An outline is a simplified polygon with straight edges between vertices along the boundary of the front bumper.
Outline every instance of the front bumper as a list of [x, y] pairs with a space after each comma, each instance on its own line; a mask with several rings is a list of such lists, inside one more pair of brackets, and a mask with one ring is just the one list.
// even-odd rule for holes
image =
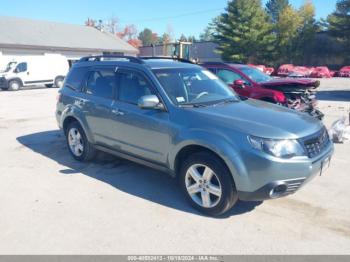
[[6, 78], [4, 77], [0, 77], [0, 89], [8, 89], [8, 82]]
[[333, 143], [330, 143], [328, 148], [324, 152], [315, 159], [301, 160], [300, 161], [296, 160], [292, 162], [286, 162], [274, 161], [270, 159], [260, 160], [255, 159], [255, 162], [248, 161], [254, 164], [248, 168], [249, 175], [243, 178], [243, 187], [250, 188], [248, 187], [255, 188], [251, 191], [238, 188], [238, 195], [240, 200], [249, 201], [261, 201], [283, 197], [294, 193], [318, 175], [321, 175], [329, 163], [334, 151]]

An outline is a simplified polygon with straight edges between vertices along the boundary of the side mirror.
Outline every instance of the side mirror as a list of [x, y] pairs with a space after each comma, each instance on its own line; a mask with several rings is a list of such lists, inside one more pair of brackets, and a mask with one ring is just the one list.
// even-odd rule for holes
[[142, 109], [149, 109], [164, 110], [164, 105], [161, 103], [156, 95], [145, 95], [147, 96], [142, 96], [138, 101], [138, 106]]
[[245, 84], [245, 82], [243, 80], [239, 79], [234, 81], [234, 85], [240, 88], [244, 88]]

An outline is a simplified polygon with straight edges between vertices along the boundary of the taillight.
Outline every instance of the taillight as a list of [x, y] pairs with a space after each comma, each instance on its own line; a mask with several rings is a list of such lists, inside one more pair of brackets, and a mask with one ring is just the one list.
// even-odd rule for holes
[[63, 94], [59, 93], [56, 98], [57, 102], [61, 102], [62, 95]]

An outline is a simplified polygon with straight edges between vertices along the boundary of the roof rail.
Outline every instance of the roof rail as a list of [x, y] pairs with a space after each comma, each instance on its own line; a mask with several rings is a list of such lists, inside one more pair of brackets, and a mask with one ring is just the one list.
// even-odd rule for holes
[[145, 62], [140, 59], [136, 57], [131, 56], [115, 55], [100, 55], [96, 56], [89, 56], [81, 58], [78, 62], [98, 61], [107, 61], [110, 59], [128, 60], [130, 62], [141, 64], [142, 64]]
[[196, 64], [196, 63], [192, 61], [187, 59], [179, 58], [176, 56], [142, 56], [138, 58], [145, 60], [158, 59], [170, 60], [173, 60], [185, 63]]
[[201, 62], [200, 64], [215, 65], [221, 65], [226, 63], [228, 62]]

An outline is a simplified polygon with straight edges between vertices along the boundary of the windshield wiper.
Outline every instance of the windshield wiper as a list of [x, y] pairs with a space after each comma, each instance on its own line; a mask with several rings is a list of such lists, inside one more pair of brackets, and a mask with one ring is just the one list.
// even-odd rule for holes
[[181, 107], [188, 108], [195, 108], [206, 107], [209, 105], [198, 103], [188, 103], [186, 104], [182, 104], [178, 105]]
[[239, 100], [233, 99], [228, 99], [221, 101], [217, 103], [213, 104], [213, 106], [216, 106], [225, 104], [239, 102]]

